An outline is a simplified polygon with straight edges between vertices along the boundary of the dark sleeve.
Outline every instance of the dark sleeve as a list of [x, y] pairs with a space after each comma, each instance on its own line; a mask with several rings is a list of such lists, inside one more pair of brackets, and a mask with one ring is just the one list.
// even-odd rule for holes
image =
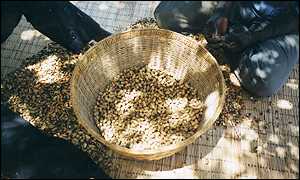
[[277, 37], [281, 35], [297, 33], [299, 32], [299, 17], [297, 17], [289, 15], [284, 18], [280, 20], [274, 20], [270, 22], [261, 22], [260, 24], [256, 23], [255, 23], [251, 26], [249, 28], [250, 33], [253, 33], [253, 43], [258, 40], [265, 40], [273, 37]]
[[81, 51], [91, 40], [100, 40], [110, 35], [110, 33], [101, 28], [99, 24], [89, 16], [82, 11], [70, 2], [66, 1], [25, 1], [23, 11], [24, 15], [29, 22], [33, 25], [33, 27], [48, 37], [53, 41], [58, 43], [67, 49], [73, 52], [77, 53]]
[[285, 4], [287, 8], [283, 8], [279, 11], [278, 15], [271, 18], [256, 18], [251, 22], [249, 26], [244, 25], [241, 23], [231, 27], [231, 30], [226, 36], [227, 41], [238, 42], [240, 50], [262, 41], [272, 38], [284, 35], [289, 34], [299, 33], [299, 15], [297, 12], [295, 4], [290, 2], [289, 4]]
[[287, 3], [278, 4], [284, 6], [281, 8], [277, 8], [278, 14], [277, 16], [273, 17], [272, 17], [268, 20], [264, 20], [256, 22], [255, 22], [249, 27], [249, 31], [257, 38], [254, 39], [262, 39], [260, 40], [268, 39], [272, 37], [276, 37], [282, 35], [293, 33], [297, 33], [299, 30], [299, 14], [297, 13], [297, 9], [296, 2], [285, 2]]
[[71, 39], [68, 36], [68, 28], [77, 26], [71, 18], [74, 18], [74, 15], [69, 16], [68, 12], [64, 13], [64, 9], [70, 2], [63, 1], [59, 2], [60, 1], [26, 1], [24, 4], [23, 11], [25, 17], [26, 17], [27, 21], [31, 23], [35, 29], [36, 29], [46, 36], [50, 38], [51, 40], [63, 45], [63, 46], [67, 46], [68, 43], [71, 43]]

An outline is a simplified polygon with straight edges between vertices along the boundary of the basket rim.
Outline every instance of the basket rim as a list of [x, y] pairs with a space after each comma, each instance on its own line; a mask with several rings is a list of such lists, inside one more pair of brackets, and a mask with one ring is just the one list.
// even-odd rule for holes
[[[221, 69], [218, 63], [208, 50], [197, 41], [196, 40], [179, 33], [170, 30], [164, 29], [146, 28], [144, 29], [134, 29], [121, 32], [112, 35], [107, 37], [96, 43], [91, 47], [83, 54], [79, 55], [78, 61], [73, 71], [70, 86], [71, 84], [71, 98], [72, 108], [75, 114], [78, 121], [85, 129], [91, 135], [96, 139], [106, 146], [107, 146], [113, 150], [117, 150], [119, 152], [126, 152], [127, 156], [130, 156], [127, 154], [138, 157], [141, 156], [149, 156], [157, 154], [163, 154], [169, 151], [174, 151], [177, 149], [181, 149], [187, 146], [192, 143], [209, 129], [210, 129], [213, 124], [219, 116], [225, 104], [226, 88], [224, 77]], [[85, 122], [85, 121], [80, 118], [79, 111], [75, 110], [76, 104], [74, 107], [75, 99], [75, 83], [79, 76], [79, 68], [84, 62], [85, 56], [91, 52], [99, 45], [105, 42], [118, 36], [122, 36], [123, 34], [132, 33], [138, 31], [160, 31], [163, 33], [175, 34], [175, 35], [189, 40], [198, 45], [198, 48], [202, 48], [208, 52], [209, 58], [211, 60], [216, 64], [217, 70], [220, 76], [220, 88], [222, 93], [219, 97], [219, 104], [213, 116], [203, 125], [205, 127], [200, 128], [195, 134], [184, 140], [178, 143], [166, 146], [162, 146], [157, 149], [149, 149], [140, 151], [131, 149], [114, 144], [107, 141], [98, 133], [91, 129]], [[95, 59], [89, 59], [88, 62], [89, 63]]]

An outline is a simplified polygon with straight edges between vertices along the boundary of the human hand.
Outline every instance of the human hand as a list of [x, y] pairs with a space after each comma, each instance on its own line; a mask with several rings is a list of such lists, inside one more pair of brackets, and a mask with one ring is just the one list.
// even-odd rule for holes
[[207, 33], [211, 35], [224, 35], [227, 30], [228, 26], [228, 19], [222, 15], [218, 13], [214, 15], [207, 21]]
[[233, 53], [240, 52], [250, 45], [253, 41], [253, 37], [252, 34], [247, 27], [239, 24], [238, 25], [234, 25], [231, 27], [230, 28], [228, 32], [224, 37], [225, 43], [230, 45], [228, 46], [227, 46], [224, 48], [228, 51], [235, 52]]

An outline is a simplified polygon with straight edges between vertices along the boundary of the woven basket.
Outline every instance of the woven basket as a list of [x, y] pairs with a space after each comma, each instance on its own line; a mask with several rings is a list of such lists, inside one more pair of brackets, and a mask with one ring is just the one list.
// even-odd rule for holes
[[[168, 30], [156, 29], [145, 29], [141, 30], [133, 30], [113, 35], [97, 43], [84, 54], [80, 58], [79, 62], [74, 69], [71, 85], [71, 94], [73, 109], [80, 123], [91, 135], [102, 143], [120, 154], [130, 158], [142, 160], [157, 160], [171, 155], [181, 150], [188, 145], [194, 142], [199, 136], [207, 131], [218, 117], [224, 104], [225, 92], [225, 86], [222, 73], [215, 59], [201, 44], [189, 37]], [[108, 83], [121, 71], [127, 68], [146, 65], [151, 68], [165, 70], [179, 80], [190, 82], [200, 95], [200, 99], [206, 104], [207, 108], [203, 119], [201, 122], [198, 132], [189, 138], [175, 145], [166, 146], [159, 149], [139, 151], [133, 150], [109, 143], [101, 136], [92, 116], [93, 108], [96, 102], [96, 98], [100, 90], [103, 90]]]

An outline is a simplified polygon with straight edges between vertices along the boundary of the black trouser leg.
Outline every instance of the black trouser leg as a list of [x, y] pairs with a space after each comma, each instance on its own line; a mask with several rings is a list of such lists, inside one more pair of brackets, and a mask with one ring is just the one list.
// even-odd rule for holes
[[270, 96], [277, 92], [283, 85], [287, 80], [295, 64], [299, 62], [299, 35], [293, 34], [295, 35], [287, 35], [274, 38], [258, 44], [252, 47], [247, 49], [242, 53], [241, 58], [235, 70], [235, 73], [240, 81], [243, 87], [247, 90], [252, 94], [256, 96]]

